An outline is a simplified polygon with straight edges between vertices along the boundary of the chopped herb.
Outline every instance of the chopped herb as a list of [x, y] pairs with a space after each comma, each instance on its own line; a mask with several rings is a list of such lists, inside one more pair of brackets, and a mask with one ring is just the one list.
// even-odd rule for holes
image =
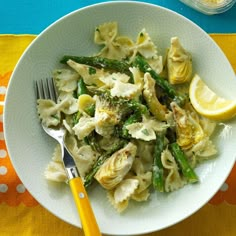
[[56, 114], [52, 115], [51, 116], [51, 117], [57, 120], [61, 120], [60, 119]]
[[91, 75], [96, 74], [96, 69], [92, 67], [89, 67], [89, 74]]
[[140, 131], [142, 132], [142, 133], [147, 136], [149, 135], [149, 133], [147, 129], [144, 129]]

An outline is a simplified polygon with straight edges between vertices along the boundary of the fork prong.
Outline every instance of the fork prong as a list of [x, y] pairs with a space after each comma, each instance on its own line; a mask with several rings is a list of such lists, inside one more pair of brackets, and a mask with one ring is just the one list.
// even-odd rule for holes
[[35, 81], [35, 88], [37, 99], [43, 99], [44, 98], [43, 89], [42, 82], [40, 79], [39, 81]]
[[47, 80], [40, 80], [42, 81], [42, 85], [43, 89], [44, 99], [50, 99], [50, 97], [48, 85]]
[[36, 96], [36, 99], [39, 99], [40, 98], [38, 86], [38, 81], [34, 81], [34, 88]]
[[57, 102], [57, 93], [55, 87], [54, 81], [53, 78], [48, 79], [46, 80], [47, 82], [49, 95], [50, 99], [54, 101], [55, 102]]
[[54, 101], [55, 102], [57, 102], [57, 94], [54, 83], [53, 78], [49, 78], [51, 79], [41, 80], [35, 81], [35, 90], [37, 98], [38, 99], [50, 99]]

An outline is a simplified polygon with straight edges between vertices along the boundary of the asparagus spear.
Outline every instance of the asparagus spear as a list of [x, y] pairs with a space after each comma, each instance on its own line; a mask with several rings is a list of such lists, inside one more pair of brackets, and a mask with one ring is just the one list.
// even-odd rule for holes
[[157, 74], [150, 66], [145, 60], [144, 58], [140, 56], [136, 56], [135, 60], [134, 61], [134, 66], [138, 67], [143, 73], [147, 73], [146, 72], [150, 73], [153, 79], [155, 79], [156, 83], [162, 88], [164, 92], [168, 94], [168, 96], [176, 101], [179, 105], [183, 105], [185, 102], [187, 98], [184, 94], [178, 94], [174, 87], [165, 79], [164, 79]]
[[72, 115], [72, 120], [73, 126], [77, 124], [78, 123], [81, 116], [81, 114], [79, 111], [75, 113]]
[[88, 186], [92, 184], [94, 178], [93, 178], [100, 167], [106, 160], [107, 159], [115, 152], [122, 148], [126, 143], [127, 145], [127, 141], [125, 140], [120, 139], [119, 142], [115, 143], [113, 147], [108, 151], [100, 156], [94, 164], [92, 170], [85, 176], [84, 185], [87, 189]]
[[198, 177], [194, 171], [189, 164], [186, 157], [184, 153], [181, 149], [179, 145], [175, 142], [170, 144], [170, 150], [172, 154], [175, 158], [181, 169], [183, 174], [190, 183], [193, 183], [198, 182]]
[[102, 151], [98, 143], [97, 136], [96, 132], [94, 131], [92, 131], [89, 135], [84, 138], [85, 143], [91, 146], [92, 149], [97, 152], [101, 153]]
[[80, 78], [78, 82], [77, 96], [79, 97], [80, 95], [84, 94], [88, 94], [88, 90], [85, 83], [84, 82], [83, 78]]
[[86, 188], [92, 184], [94, 178], [93, 178], [98, 170], [99, 170], [100, 166], [104, 163], [106, 159], [110, 157], [111, 156], [107, 153], [106, 153], [102, 155], [101, 155], [95, 163], [92, 169], [85, 177], [84, 184], [85, 188]]
[[114, 60], [116, 59], [111, 59], [95, 56], [88, 57], [84, 56], [75, 56], [65, 55], [61, 60], [60, 62], [64, 64], [66, 64], [69, 59], [70, 61], [70, 59], [78, 63], [83, 64], [84, 64], [98, 68], [102, 68], [114, 71], [116, 71], [130, 75], [131, 73], [129, 70], [130, 65], [124, 61]]
[[130, 138], [130, 133], [129, 135], [127, 128], [126, 130], [126, 126], [133, 123], [138, 122], [142, 119], [141, 113], [140, 112], [136, 112], [130, 116], [129, 117], [124, 123], [121, 130], [121, 136], [124, 138]]
[[85, 108], [84, 111], [89, 115], [92, 117], [94, 116], [95, 112], [95, 104], [91, 104], [91, 105]]
[[165, 136], [164, 133], [162, 133], [156, 135], [156, 141], [154, 151], [154, 155], [153, 170], [152, 181], [154, 189], [161, 192], [164, 192], [164, 171], [163, 166], [161, 160], [161, 156], [162, 152], [164, 149], [164, 140]]

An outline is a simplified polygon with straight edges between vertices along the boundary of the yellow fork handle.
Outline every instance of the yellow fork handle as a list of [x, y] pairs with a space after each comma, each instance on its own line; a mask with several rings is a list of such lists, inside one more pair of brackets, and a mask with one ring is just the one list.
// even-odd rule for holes
[[69, 184], [73, 195], [80, 218], [82, 226], [85, 236], [102, 236], [99, 229], [98, 225], [89, 201], [88, 196], [85, 189], [82, 181], [80, 177], [76, 177], [69, 180]]

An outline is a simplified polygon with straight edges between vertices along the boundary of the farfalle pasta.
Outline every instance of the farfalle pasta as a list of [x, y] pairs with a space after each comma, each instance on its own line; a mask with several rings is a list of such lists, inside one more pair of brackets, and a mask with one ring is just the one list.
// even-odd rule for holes
[[120, 36], [118, 38], [118, 26], [117, 22], [109, 22], [98, 26], [95, 31], [94, 38], [94, 42], [97, 44], [102, 45], [104, 46], [100, 52], [97, 55], [108, 58], [115, 59], [121, 59], [129, 55], [130, 51], [129, 47], [133, 44], [131, 40], [129, 38]]
[[[65, 142], [75, 161], [85, 186], [89, 188], [92, 183], [100, 185], [107, 193], [108, 200], [115, 209], [120, 213], [127, 209], [130, 201], [142, 202], [149, 200], [151, 194], [156, 194], [153, 190], [166, 193], [177, 190], [187, 184], [200, 182], [194, 168], [204, 160], [214, 157], [217, 151], [211, 137], [216, 127], [216, 123], [198, 114], [194, 109], [188, 99], [188, 83], [193, 76], [192, 71], [192, 55], [181, 44], [179, 38], [175, 37], [170, 39], [167, 55], [159, 55], [158, 46], [145, 29], [141, 29], [134, 40], [127, 36], [119, 35], [118, 22], [107, 22], [95, 27], [94, 41], [100, 49], [91, 56], [64, 56], [61, 61], [65, 67], [54, 70], [52, 74], [58, 93], [58, 103], [48, 100], [38, 99], [38, 112], [42, 121], [48, 126], [64, 125], [67, 131]], [[60, 156], [60, 151], [57, 146], [45, 171], [45, 178], [52, 181], [66, 182], [66, 176]]]

